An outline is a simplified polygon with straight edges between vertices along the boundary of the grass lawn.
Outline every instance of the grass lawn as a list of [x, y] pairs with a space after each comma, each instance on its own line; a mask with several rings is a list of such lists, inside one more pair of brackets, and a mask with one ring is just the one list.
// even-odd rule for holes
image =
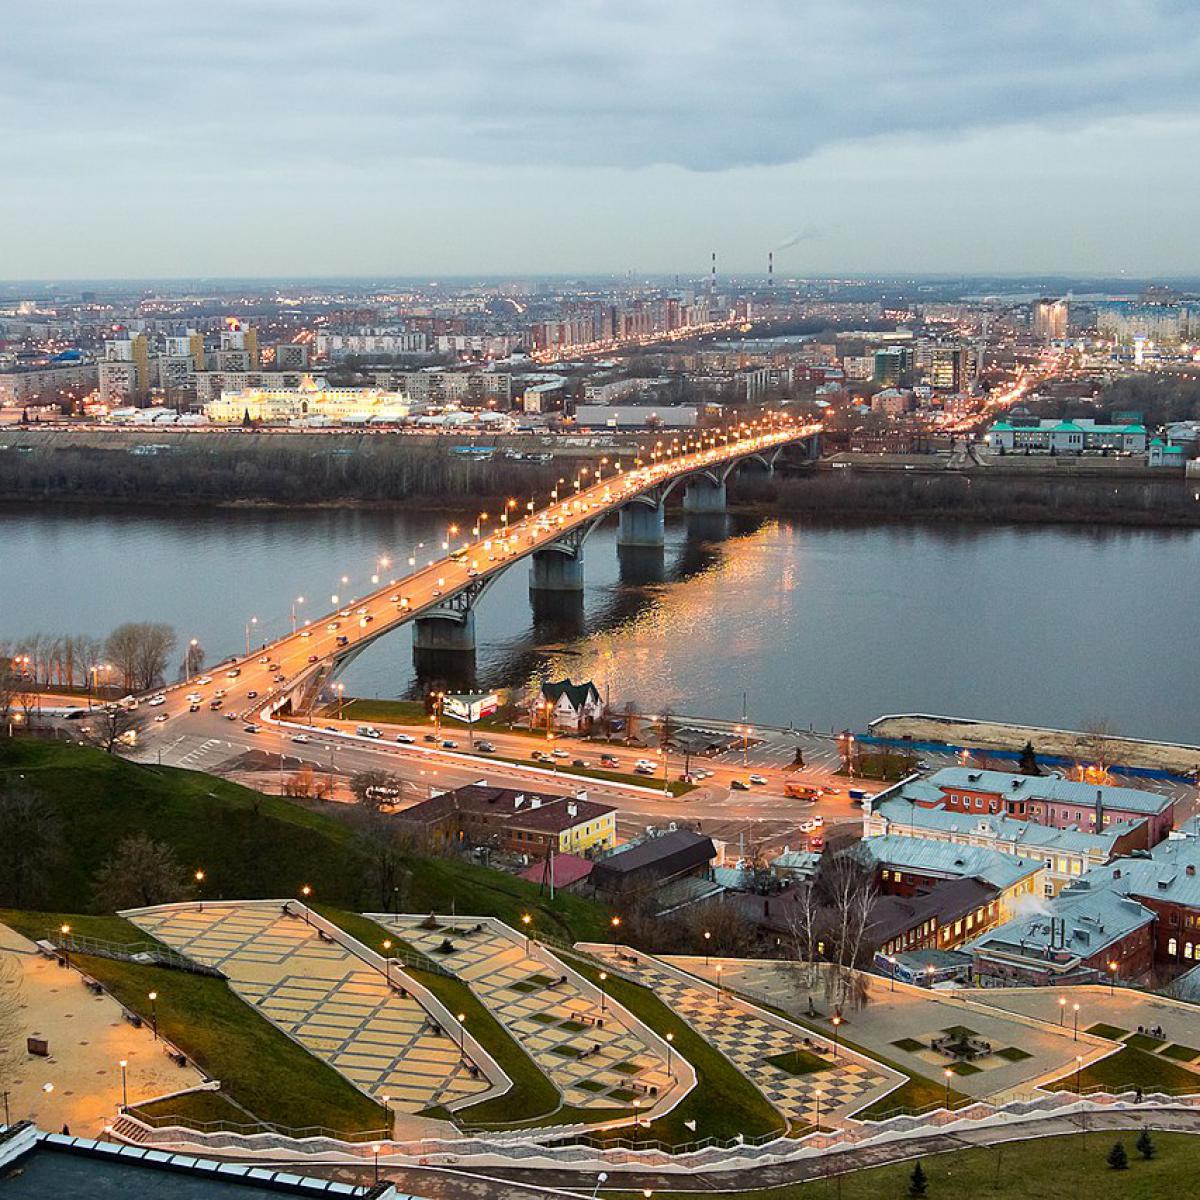
[[829, 1061], [809, 1051], [799, 1048], [767, 1058], [769, 1063], [790, 1074], [799, 1076], [826, 1070], [832, 1065]]
[[[1147, 1200], [1194, 1191], [1197, 1144], [1195, 1136], [1184, 1133], [1152, 1133], [1157, 1156], [1145, 1162], [1135, 1152], [1136, 1130], [1033, 1139], [1004, 1143], [1001, 1148], [956, 1149], [922, 1158], [930, 1200], [987, 1196], [996, 1200], [1059, 1200], [1064, 1194], [1085, 1195], [1091, 1200]], [[908, 1161], [840, 1174], [834, 1184], [822, 1179], [761, 1190], [739, 1189], [738, 1194], [760, 1200], [824, 1200], [836, 1190], [842, 1200], [897, 1200], [906, 1196], [914, 1163]], [[1128, 1171], [1113, 1171], [1104, 1160], [1114, 1141], [1123, 1141], [1130, 1163]], [[697, 1192], [655, 1192], [656, 1200], [695, 1200]], [[624, 1193], [638, 1198], [642, 1193]]]
[[1116, 1041], [1125, 1037], [1129, 1031], [1113, 1025], [1101, 1022], [1088, 1027], [1085, 1031], [1086, 1033]]
[[967, 1076], [980, 1073], [982, 1069], [969, 1062], [961, 1061], [952, 1064], [948, 1069], [956, 1075], [961, 1076]]
[[1027, 1060], [1033, 1056], [1019, 1047], [1005, 1047], [994, 1051], [997, 1056], [1005, 1059], [1010, 1062], [1017, 1062]]
[[[893, 752], [887, 754], [874, 752], [856, 755], [853, 777], [872, 780], [894, 782], [902, 779], [913, 773], [916, 768], [916, 758]], [[843, 766], [833, 773], [843, 777], [851, 777], [850, 772]]]
[[131, 1107], [134, 1115], [155, 1119], [174, 1118], [181, 1125], [194, 1127], [201, 1126], [206, 1122], [224, 1121], [244, 1125], [254, 1124], [253, 1119], [222, 1091], [200, 1090]]
[[142, 943], [153, 940], [150, 936], [127, 920], [117, 916], [5, 909], [0, 909], [0, 921], [33, 941], [45, 938], [67, 924], [71, 927], [72, 935], [83, 938], [93, 938], [125, 944]]
[[[1123, 1049], [1098, 1062], [1084, 1068], [1080, 1074], [1079, 1085], [1084, 1090], [1095, 1087], [1114, 1092], [1138, 1088], [1146, 1092], [1162, 1090], [1175, 1093], [1200, 1092], [1200, 1078], [1193, 1072], [1150, 1052], [1127, 1044]], [[1076, 1086], [1076, 1075], [1073, 1071], [1045, 1086], [1055, 1090], [1074, 1090]]]
[[942, 1030], [945, 1034], [953, 1038], [963, 1040], [979, 1036], [976, 1031], [964, 1025], [953, 1025]]
[[148, 992], [158, 991], [157, 1013], [160, 1032], [197, 1062], [207, 1074], [221, 1081], [222, 1090], [261, 1120], [292, 1127], [320, 1125], [342, 1132], [357, 1133], [384, 1128], [388, 1119], [382, 1108], [349, 1084], [336, 1071], [299, 1046], [238, 997], [219, 978], [85, 955], [74, 955], [80, 969], [103, 983], [126, 1008], [149, 1020], [151, 1009]]
[[907, 1052], [915, 1052], [926, 1048], [925, 1044], [915, 1039], [906, 1037], [893, 1041], [891, 1044]]
[[1164, 1047], [1159, 1053], [1163, 1056], [1180, 1061], [1189, 1062], [1200, 1056], [1200, 1050], [1195, 1048], [1179, 1044], [1172, 1044]]
[[[610, 973], [605, 985], [609, 996], [626, 1007], [662, 1037], [669, 1032], [674, 1034], [674, 1049], [696, 1069], [698, 1086], [669, 1114], [652, 1122], [646, 1136], [670, 1143], [680, 1143], [706, 1137], [728, 1139], [740, 1133], [750, 1137], [785, 1130], [785, 1120], [753, 1085], [722, 1055], [650, 990]], [[571, 964], [585, 977], [598, 984], [599, 970], [590, 964], [572, 958]], [[684, 1120], [695, 1120], [697, 1129], [693, 1132], [685, 1127]]]
[[1124, 1039], [1127, 1045], [1137, 1049], [1152, 1052], [1167, 1044], [1167, 1040], [1143, 1033], [1139, 1033], [1131, 1035]]
[[[597, 767], [573, 767], [568, 760], [559, 760], [556, 765], [557, 775], [591, 778], [613, 783], [647, 788], [662, 793], [662, 772], [653, 776], [646, 776], [625, 772], [619, 772]], [[523, 758], [494, 754], [486, 756], [490, 760], [546, 770], [554, 769], [551, 764]], [[683, 782], [677, 779], [669, 779], [666, 784], [670, 794], [677, 798], [695, 790], [697, 785]]]

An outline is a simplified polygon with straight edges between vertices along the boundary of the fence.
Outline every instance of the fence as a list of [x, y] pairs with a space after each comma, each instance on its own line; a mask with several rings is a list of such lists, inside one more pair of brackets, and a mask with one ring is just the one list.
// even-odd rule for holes
[[125, 943], [74, 934], [65, 935], [59, 930], [52, 930], [44, 940], [60, 952], [89, 955], [117, 960], [149, 964], [224, 979], [226, 975], [217, 968], [197, 962], [157, 942], [150, 941]]

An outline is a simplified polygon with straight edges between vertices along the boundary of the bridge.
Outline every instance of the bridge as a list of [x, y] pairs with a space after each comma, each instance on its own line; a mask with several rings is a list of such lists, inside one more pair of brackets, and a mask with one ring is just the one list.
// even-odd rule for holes
[[[820, 425], [798, 425], [784, 418], [768, 419], [655, 443], [628, 462], [603, 458], [552, 489], [547, 506], [536, 510], [531, 499], [522, 512], [511, 498], [499, 514], [480, 513], [466, 540], [442, 543], [444, 555], [422, 566], [408, 558], [412, 570], [295, 631], [220, 667], [227, 709], [238, 712], [249, 704], [290, 702], [296, 711], [307, 706], [336, 673], [373, 642], [404, 623], [414, 623], [413, 652], [474, 652], [475, 640], [474, 610], [495, 580], [518, 561], [529, 558], [531, 595], [581, 594], [584, 584], [584, 550], [589, 536], [605, 520], [618, 515], [618, 547], [652, 550], [664, 547], [664, 508], [669, 495], [682, 486], [684, 512], [700, 514], [724, 513], [728, 478], [738, 469], [770, 474], [786, 447], [799, 444], [814, 456]], [[187, 681], [169, 689], [167, 715], [195, 716], [184, 698], [196, 685]]]

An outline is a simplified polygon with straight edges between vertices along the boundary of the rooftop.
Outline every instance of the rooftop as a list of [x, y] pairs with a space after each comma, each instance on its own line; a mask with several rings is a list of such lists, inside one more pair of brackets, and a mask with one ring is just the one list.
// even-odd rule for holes
[[1056, 776], [1031, 776], [1008, 772], [947, 766], [928, 777], [926, 782], [942, 790], [969, 790], [996, 794], [1012, 800], [1032, 799], [1070, 804], [1093, 808], [1099, 797], [1105, 808], [1151, 815], [1163, 812], [1174, 804], [1174, 799], [1165, 794], [1127, 787], [1076, 782]]
[[1040, 861], [984, 848], [899, 835], [885, 835], [863, 839], [858, 845], [858, 853], [868, 855], [879, 866], [922, 872], [949, 878], [974, 878], [1002, 890], [1010, 888], [1043, 868]]
[[400, 814], [401, 820], [419, 824], [433, 824], [456, 814], [488, 815], [513, 828], [530, 829], [546, 832], [560, 832], [617, 811], [615, 806], [587, 799], [585, 794], [569, 795], [542, 794], [531, 791], [489, 786], [485, 784], [471, 784], [438, 795], [405, 810]]

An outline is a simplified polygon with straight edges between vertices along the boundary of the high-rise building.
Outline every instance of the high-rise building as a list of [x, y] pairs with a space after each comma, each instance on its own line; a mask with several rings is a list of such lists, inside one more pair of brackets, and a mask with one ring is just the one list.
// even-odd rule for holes
[[1038, 340], [1048, 343], [1063, 340], [1067, 335], [1069, 313], [1067, 301], [1044, 298], [1035, 302], [1032, 306], [1031, 316], [1032, 332]]
[[893, 386], [904, 381], [905, 376], [913, 371], [914, 357], [912, 348], [905, 346], [890, 346], [874, 351], [874, 381], [887, 386]]
[[274, 349], [274, 367], [275, 371], [296, 370], [303, 371], [309, 367], [309, 347], [301, 343], [280, 343]]
[[115, 406], [143, 403], [148, 396], [152, 381], [147, 336], [143, 333], [128, 333], [127, 337], [105, 341], [104, 357], [99, 365], [99, 381], [101, 400]]
[[935, 390], [955, 392], [965, 390], [969, 385], [972, 377], [971, 366], [973, 359], [967, 346], [959, 342], [939, 342], [930, 347], [927, 375], [928, 381]]

